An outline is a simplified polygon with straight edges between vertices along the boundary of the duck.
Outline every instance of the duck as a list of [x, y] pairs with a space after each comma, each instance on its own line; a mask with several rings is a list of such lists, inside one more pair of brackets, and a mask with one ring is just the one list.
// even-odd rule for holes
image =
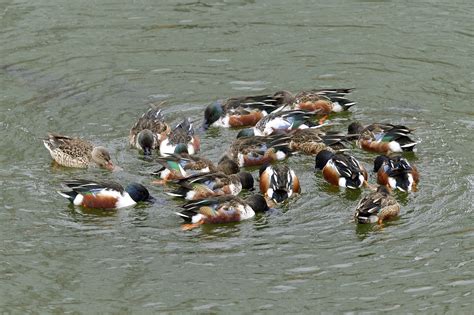
[[240, 135], [251, 136], [268, 136], [277, 133], [288, 132], [295, 129], [318, 128], [324, 125], [321, 123], [315, 121], [315, 112], [310, 112], [302, 110], [288, 110], [288, 106], [283, 106], [263, 118], [253, 127], [246, 129], [240, 131]]
[[316, 169], [322, 170], [322, 172], [324, 179], [333, 185], [354, 189], [359, 188], [364, 185], [367, 185], [368, 173], [361, 163], [353, 156], [345, 153], [336, 153], [326, 150], [322, 150], [317, 154], [315, 159]]
[[178, 188], [170, 192], [165, 193], [174, 197], [183, 198], [187, 200], [194, 200], [206, 198], [211, 196], [228, 195], [238, 195], [242, 189], [252, 190], [254, 185], [254, 180], [252, 175], [247, 172], [240, 172], [236, 174], [227, 175], [222, 172], [212, 172], [193, 175], [174, 181]]
[[61, 135], [57, 133], [48, 133], [48, 137], [43, 140], [43, 144], [49, 152], [53, 160], [58, 164], [62, 166], [76, 168], [87, 168], [92, 166], [96, 166], [110, 170], [118, 170], [119, 168], [113, 164], [109, 153], [107, 149], [101, 146], [95, 146], [88, 141], [78, 138]]
[[406, 152], [413, 151], [417, 143], [417, 142], [411, 139], [410, 136], [413, 130], [405, 126], [381, 123], [375, 123], [364, 127], [360, 122], [353, 122], [348, 127], [348, 131], [349, 137], [356, 137], [356, 143], [359, 148], [367, 151], [385, 154]]
[[300, 193], [301, 191], [299, 180], [294, 171], [286, 165], [278, 164], [276, 165], [264, 165], [259, 169], [260, 182], [259, 184], [261, 192], [267, 197], [277, 203], [280, 203], [295, 195]]
[[129, 142], [130, 146], [143, 151], [144, 155], [151, 155], [152, 151], [159, 148], [162, 139], [164, 139], [171, 130], [169, 126], [164, 120], [164, 116], [160, 108], [151, 108], [145, 112], [131, 128], [129, 134]]
[[182, 227], [183, 230], [190, 230], [204, 224], [213, 224], [237, 222], [250, 219], [255, 216], [256, 213], [263, 213], [269, 210], [269, 207], [264, 197], [260, 194], [252, 194], [245, 199], [235, 196], [224, 196], [212, 197], [196, 201], [189, 202], [183, 205], [184, 210], [180, 212], [176, 212], [185, 222]]
[[247, 167], [260, 166], [267, 163], [272, 163], [276, 161], [281, 161], [287, 158], [291, 153], [288, 146], [289, 144], [289, 138], [284, 135], [278, 134], [264, 137], [256, 136], [243, 136], [236, 139], [232, 142], [226, 153], [228, 157], [235, 161], [240, 167]]
[[282, 99], [291, 104], [293, 109], [315, 112], [319, 115], [328, 115], [332, 113], [337, 113], [346, 111], [357, 103], [346, 98], [347, 94], [351, 93], [354, 89], [346, 88], [338, 88], [334, 89], [321, 89], [303, 90], [294, 95], [287, 91], [283, 91], [279, 92]]
[[400, 206], [396, 199], [392, 196], [389, 188], [381, 184], [376, 190], [363, 197], [358, 204], [354, 215], [355, 221], [359, 223], [376, 223], [380, 224], [399, 215], [400, 211]]
[[70, 190], [66, 191], [58, 191], [59, 194], [67, 199], [73, 204], [77, 206], [82, 206], [86, 208], [109, 209], [117, 209], [132, 206], [143, 201], [151, 201], [154, 199], [150, 195], [146, 187], [138, 183], [131, 183], [124, 190], [123, 186], [115, 182], [106, 182], [81, 179], [73, 179], [61, 183]]
[[399, 156], [390, 157], [385, 155], [379, 155], [374, 161], [374, 170], [377, 174], [377, 180], [378, 184], [382, 185], [405, 192], [416, 191], [419, 180], [419, 174], [417, 168], [413, 165], [410, 164], [406, 158]]
[[195, 135], [193, 125], [189, 118], [185, 118], [182, 122], [178, 123], [170, 132], [160, 143], [160, 156], [166, 156], [175, 153], [179, 153], [185, 150], [181, 149], [184, 147], [187, 153], [191, 155], [196, 154], [200, 149], [200, 141], [199, 136]]
[[166, 157], [157, 158], [156, 161], [160, 164], [161, 168], [158, 171], [151, 173], [160, 177], [160, 180], [153, 181], [154, 184], [163, 184], [171, 180], [181, 179], [190, 175], [220, 171], [227, 175], [235, 174], [239, 172], [240, 169], [237, 163], [225, 155], [220, 159], [217, 165], [207, 158], [195, 155], [190, 155], [185, 152], [178, 154], [172, 154]]
[[276, 93], [273, 95], [261, 95], [234, 97], [229, 98], [225, 100], [219, 100], [207, 106], [204, 113], [204, 121], [203, 125], [204, 129], [208, 129], [210, 127], [225, 127], [223, 128], [240, 127], [253, 126], [261, 119], [282, 105], [283, 100], [279, 97], [281, 95]]
[[289, 148], [292, 153], [299, 153], [307, 155], [317, 155], [320, 151], [325, 150], [331, 151], [338, 150], [342, 150], [346, 148], [346, 135], [339, 132], [324, 131], [320, 129], [306, 128], [308, 129], [297, 129], [290, 132], [286, 135], [289, 139]]

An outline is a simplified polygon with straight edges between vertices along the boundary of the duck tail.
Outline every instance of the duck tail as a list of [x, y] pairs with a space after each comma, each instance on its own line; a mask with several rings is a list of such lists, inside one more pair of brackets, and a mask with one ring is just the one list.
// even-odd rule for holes
[[415, 146], [419, 143], [418, 142], [411, 139], [412, 138], [406, 137], [404, 137], [398, 140], [399, 144], [400, 142], [400, 147], [401, 147], [403, 151], [411, 152], [414, 151]]
[[342, 97], [354, 91], [354, 88], [335, 88], [333, 89], [320, 89], [312, 90], [316, 93], [320, 95], [324, 95], [329, 97], [332, 96], [336, 97], [337, 96]]
[[191, 210], [184, 210], [180, 212], [175, 212], [175, 214], [182, 218], [186, 223], [191, 223], [193, 218], [197, 213], [195, 211]]
[[58, 194], [64, 197], [70, 201], [72, 203], [73, 203], [75, 199], [78, 194], [77, 192], [73, 191], [57, 191]]
[[357, 104], [357, 103], [353, 101], [346, 98], [346, 95], [350, 93], [355, 89], [351, 88], [337, 88], [335, 89], [331, 89], [317, 90], [316, 93], [323, 96], [327, 97], [330, 101], [341, 106], [342, 110], [347, 110], [351, 107]]
[[360, 214], [355, 217], [355, 218], [358, 223], [363, 224], [371, 223], [371, 221], [372, 223], [371, 216], [360, 215]]
[[181, 187], [178, 188], [174, 190], [169, 192], [164, 192], [168, 195], [173, 197], [184, 198], [189, 190], [185, 188]]
[[362, 224], [369, 223], [373, 223], [377, 221], [377, 217], [378, 205], [375, 204], [368, 200], [365, 200], [365, 202], [362, 206], [360, 203], [355, 212], [354, 218], [357, 222]]
[[165, 167], [161, 167], [160, 169], [150, 172], [152, 173], [150, 173], [146, 175], [161, 176], [161, 173], [166, 169]]
[[142, 113], [142, 118], [145, 118], [149, 120], [156, 121], [162, 121], [164, 120], [164, 116], [161, 108], [157, 106], [163, 105], [162, 104], [164, 103], [160, 103], [159, 105], [150, 104], [151, 108], [149, 108], [143, 115]]
[[260, 110], [261, 111], [265, 111], [266, 113], [270, 113], [277, 109], [280, 106], [276, 104], [276, 100], [266, 97], [268, 98], [262, 98], [261, 100], [257, 101], [248, 102], [244, 102], [240, 104], [243, 108], [256, 109]]
[[283, 134], [276, 134], [272, 135], [269, 137], [270, 141], [269, 140], [268, 145], [269, 147], [278, 148], [285, 148], [289, 149], [290, 141], [291, 141], [291, 137], [287, 134], [281, 133]]
[[344, 149], [347, 147], [348, 139], [347, 141], [347, 136], [343, 134], [338, 132], [330, 133], [328, 132], [326, 135], [322, 135], [321, 138], [323, 140], [324, 144], [336, 150]]
[[330, 100], [334, 102], [333, 103], [339, 104], [342, 108], [345, 112], [346, 111], [351, 107], [357, 104], [357, 102], [349, 100], [349, 99], [342, 97], [338, 97]]

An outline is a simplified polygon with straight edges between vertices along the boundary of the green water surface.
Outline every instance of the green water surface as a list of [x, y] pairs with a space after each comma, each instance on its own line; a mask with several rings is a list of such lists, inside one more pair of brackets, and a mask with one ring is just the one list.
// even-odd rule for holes
[[[388, 311], [395, 313], [469, 313], [473, 311], [474, 267], [473, 189], [474, 69], [474, 6], [467, 0], [390, 1], [386, 0], [287, 1], [277, 0], [50, 1], [4, 0], [0, 2], [0, 207], [0, 311], [7, 313], [283, 313], [364, 313]], [[329, 87], [356, 87], [351, 97], [359, 103], [348, 114], [337, 116], [335, 130], [344, 130], [350, 121], [396, 123], [414, 127], [419, 150], [409, 158], [422, 173], [418, 192], [396, 195], [402, 206], [400, 218], [380, 228], [357, 226], [350, 218], [363, 192], [332, 189], [314, 170], [313, 157], [295, 156], [287, 162], [301, 178], [302, 194], [274, 213], [237, 224], [205, 227], [186, 232], [180, 230], [179, 203], [164, 194], [164, 187], [150, 186], [151, 177], [145, 174], [156, 167], [127, 146], [128, 130], [150, 103], [163, 103], [166, 119], [173, 124], [187, 116], [201, 120], [204, 107], [212, 101], [227, 96]], [[148, 186], [158, 202], [110, 213], [85, 211], [70, 206], [56, 192], [62, 180], [76, 177], [115, 180], [125, 184], [135, 180]], [[53, 167], [41, 140], [50, 131], [82, 137], [107, 147], [123, 171], [113, 173], [97, 169], [84, 170]], [[201, 135], [203, 154], [216, 161], [235, 136], [235, 131], [215, 129]], [[353, 153], [369, 168], [375, 155], [355, 149]]]

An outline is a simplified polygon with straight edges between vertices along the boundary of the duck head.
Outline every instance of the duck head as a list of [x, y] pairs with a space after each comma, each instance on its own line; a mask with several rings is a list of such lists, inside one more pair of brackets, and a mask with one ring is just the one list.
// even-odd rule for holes
[[152, 200], [154, 198], [150, 196], [149, 192], [146, 187], [138, 183], [130, 183], [125, 189], [125, 190], [135, 202], [148, 201]]
[[264, 197], [260, 194], [253, 194], [245, 199], [246, 203], [255, 211], [253, 212], [259, 213], [268, 211], [269, 209], [268, 205]]
[[316, 156], [315, 160], [315, 164], [316, 168], [322, 170], [330, 159], [334, 156], [334, 153], [331, 152], [327, 150], [321, 150]]
[[144, 155], [151, 155], [153, 147], [154, 141], [154, 137], [152, 132], [148, 129], [144, 129], [139, 132], [137, 136], [137, 141], [144, 153]]
[[204, 129], [208, 129], [212, 124], [220, 119], [223, 114], [224, 111], [222, 105], [222, 101], [217, 101], [207, 106], [204, 113], [204, 120], [203, 127]]
[[107, 149], [103, 147], [99, 146], [100, 147], [94, 147], [91, 153], [92, 161], [98, 165], [100, 167], [101, 167], [105, 168], [109, 170], [113, 170], [116, 168], [112, 162], [110, 155]]

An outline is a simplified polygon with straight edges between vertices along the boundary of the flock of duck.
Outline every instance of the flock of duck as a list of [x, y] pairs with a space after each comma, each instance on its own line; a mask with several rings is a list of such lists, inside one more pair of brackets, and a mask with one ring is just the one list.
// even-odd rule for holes
[[[419, 180], [417, 169], [403, 156], [404, 152], [413, 151], [417, 143], [410, 137], [413, 130], [402, 125], [375, 123], [366, 126], [354, 121], [348, 126], [347, 133], [329, 130], [333, 127], [329, 118], [357, 104], [346, 97], [352, 89], [326, 89], [305, 91], [294, 94], [287, 91], [279, 91], [273, 94], [229, 98], [215, 102], [206, 107], [204, 114], [203, 130], [217, 127], [239, 129], [237, 137], [222, 156], [217, 164], [197, 154], [200, 150], [200, 139], [188, 117], [171, 129], [159, 107], [154, 107], [145, 112], [132, 127], [129, 134], [129, 145], [146, 155], [158, 155], [154, 159], [160, 168], [151, 174], [156, 178], [152, 183], [167, 186], [166, 193], [172, 197], [186, 199], [181, 212], [177, 213], [185, 222], [182, 229], [191, 229], [202, 224], [224, 223], [245, 220], [253, 217], [258, 212], [264, 212], [301, 193], [300, 181], [292, 167], [278, 162], [297, 154], [315, 156], [315, 167], [330, 184], [351, 189], [367, 188], [370, 192], [362, 198], [356, 207], [354, 218], [357, 223], [380, 223], [399, 215], [400, 207], [391, 190], [406, 192], [415, 191]], [[58, 192], [75, 205], [90, 208], [113, 209], [131, 206], [139, 202], [153, 200], [146, 187], [138, 183], [131, 183], [125, 188], [114, 182], [73, 179], [62, 183], [69, 189]], [[83, 168], [97, 166], [112, 170], [118, 169], [105, 148], [96, 146], [82, 139], [51, 133], [43, 141], [54, 161], [61, 166]], [[378, 186], [368, 183], [368, 172], [360, 162], [349, 153], [353, 143], [360, 149], [379, 154], [373, 162]], [[254, 176], [248, 171], [259, 167], [258, 177], [260, 193], [253, 193], [244, 199], [238, 196], [242, 190], [254, 190]]]

